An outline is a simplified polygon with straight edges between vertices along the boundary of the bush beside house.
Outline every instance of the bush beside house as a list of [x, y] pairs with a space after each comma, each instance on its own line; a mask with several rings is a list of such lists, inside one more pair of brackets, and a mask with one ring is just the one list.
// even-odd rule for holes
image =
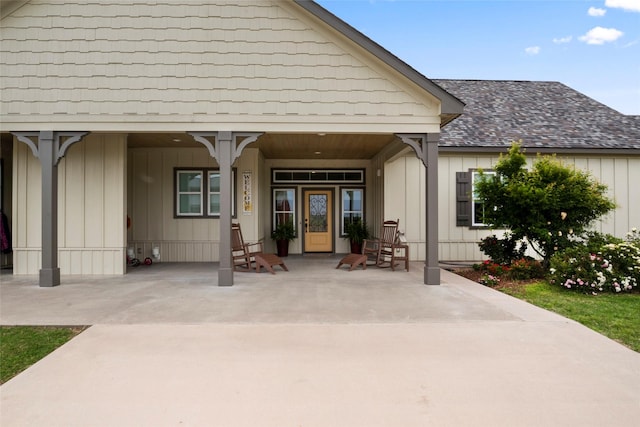
[[[485, 222], [493, 228], [507, 228], [503, 239], [493, 235], [479, 241], [480, 250], [491, 259], [475, 268], [483, 272], [480, 282], [492, 286], [498, 285], [503, 275], [515, 280], [547, 277], [550, 283], [569, 289], [594, 293], [607, 291], [614, 292], [631, 291], [638, 288], [640, 281], [640, 238], [636, 228], [629, 232], [626, 240], [586, 231], [593, 222], [615, 208], [615, 203], [606, 197], [607, 187], [595, 181], [587, 174], [565, 166], [552, 156], [540, 156], [530, 172], [524, 168], [525, 160], [518, 143], [513, 143], [507, 155], [501, 157], [496, 167], [496, 176], [485, 176], [478, 186], [478, 195], [485, 205], [494, 209], [486, 209]], [[541, 263], [524, 255], [529, 246], [543, 259]]]

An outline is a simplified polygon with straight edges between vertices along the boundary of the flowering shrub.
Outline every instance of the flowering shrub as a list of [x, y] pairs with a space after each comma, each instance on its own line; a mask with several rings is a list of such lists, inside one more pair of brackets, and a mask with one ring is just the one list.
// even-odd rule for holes
[[626, 240], [637, 247], [640, 247], [640, 233], [637, 228], [633, 227], [631, 231], [627, 233], [627, 235]]
[[474, 265], [474, 270], [486, 272], [491, 275], [498, 276], [505, 274], [509, 271], [509, 267], [504, 265], [499, 264], [490, 260], [485, 260], [482, 264], [478, 264]]
[[509, 278], [516, 280], [525, 280], [535, 278], [543, 278], [545, 275], [545, 271], [540, 262], [535, 260], [526, 258], [523, 258], [518, 260], [513, 261], [509, 267]]
[[492, 287], [497, 286], [500, 282], [500, 277], [489, 274], [484, 274], [479, 281], [481, 284]]
[[640, 247], [631, 240], [619, 242], [606, 243], [595, 253], [592, 244], [579, 245], [556, 254], [551, 259], [551, 265], [549, 281], [569, 289], [586, 291], [594, 293], [604, 291], [617, 292], [634, 290], [640, 283]]

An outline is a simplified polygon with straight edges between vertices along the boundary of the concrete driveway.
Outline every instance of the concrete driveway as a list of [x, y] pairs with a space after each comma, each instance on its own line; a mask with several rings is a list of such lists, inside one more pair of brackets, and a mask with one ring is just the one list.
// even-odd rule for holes
[[511, 426], [636, 426], [640, 417], [640, 355], [574, 322], [444, 271], [441, 286], [423, 286], [421, 265], [413, 262], [411, 273], [378, 269], [335, 270], [336, 257], [291, 257], [287, 261], [290, 271], [276, 274], [237, 273], [233, 288], [217, 288], [215, 268], [204, 264], [160, 264], [139, 268], [124, 277], [98, 278], [64, 277], [62, 286], [51, 289], [37, 288], [35, 278], [0, 277], [0, 324], [93, 325], [82, 334], [0, 388], [0, 426]]

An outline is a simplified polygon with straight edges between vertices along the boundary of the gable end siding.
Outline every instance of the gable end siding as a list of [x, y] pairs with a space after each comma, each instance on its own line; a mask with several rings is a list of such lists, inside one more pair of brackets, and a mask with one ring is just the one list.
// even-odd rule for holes
[[350, 51], [344, 40], [329, 31], [319, 31], [301, 17], [305, 12], [283, 2], [264, 0], [248, 2], [169, 2], [158, 4], [101, 0], [97, 2], [62, 3], [55, 1], [30, 2], [3, 20], [0, 35], [2, 61], [0, 65], [1, 119], [4, 123], [101, 123], [85, 130], [110, 130], [116, 123], [125, 130], [166, 123], [202, 124], [233, 123], [251, 124], [264, 131], [275, 122], [320, 123], [340, 123], [347, 127], [356, 123], [378, 126], [385, 124], [408, 125], [439, 128], [439, 104], [435, 97], [428, 103], [426, 93], [412, 93], [396, 83], [398, 77], [372, 65], [375, 59], [364, 60], [361, 52]]

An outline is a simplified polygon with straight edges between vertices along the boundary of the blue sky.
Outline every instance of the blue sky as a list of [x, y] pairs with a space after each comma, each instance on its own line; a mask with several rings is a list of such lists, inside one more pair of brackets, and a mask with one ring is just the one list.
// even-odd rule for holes
[[315, 0], [321, 5], [372, 39], [429, 78], [559, 81], [625, 114], [640, 115], [640, 0], [370, 0]]

